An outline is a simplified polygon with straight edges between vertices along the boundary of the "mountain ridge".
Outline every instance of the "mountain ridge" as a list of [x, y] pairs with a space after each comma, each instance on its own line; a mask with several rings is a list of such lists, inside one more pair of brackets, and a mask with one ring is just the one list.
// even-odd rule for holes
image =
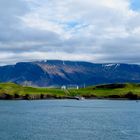
[[12, 82], [23, 85], [34, 86], [41, 86], [39, 87], [52, 86], [73, 85], [80, 85], [78, 86], [88, 85], [86, 86], [92, 85], [108, 83], [116, 83], [131, 82], [136, 83], [140, 82], [140, 65], [134, 64], [112, 63], [94, 63], [82, 61], [73, 61], [51, 60], [45, 60], [43, 61], [23, 62], [19, 62], [14, 65], [0, 66], [0, 81], [3, 82]]

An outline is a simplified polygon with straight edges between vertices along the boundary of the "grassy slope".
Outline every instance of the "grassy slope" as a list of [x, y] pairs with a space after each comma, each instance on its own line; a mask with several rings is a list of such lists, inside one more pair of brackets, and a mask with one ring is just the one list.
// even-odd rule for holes
[[66, 91], [59, 89], [40, 88], [26, 87], [25, 87], [12, 83], [1, 83], [0, 86], [0, 94], [4, 94], [3, 93], [11, 95], [17, 94], [19, 95], [23, 95], [23, 96], [27, 94], [32, 95], [39, 95], [43, 94], [44, 95], [48, 95], [58, 97], [71, 96], [75, 96], [79, 95], [82, 96], [86, 96], [91, 97], [89, 96], [104, 97], [109, 97], [111, 95], [116, 95], [123, 96], [127, 94], [127, 93], [131, 91], [132, 92], [140, 97], [140, 85], [138, 84], [124, 84], [126, 85], [122, 88], [114, 88], [102, 87], [102, 86], [97, 88], [96, 86], [88, 87], [84, 89], [80, 89], [78, 90], [74, 89], [70, 89]]
[[1, 83], [0, 86], [0, 94], [4, 93], [12, 95], [14, 94], [23, 95], [30, 94], [28, 95], [32, 94], [31, 95], [37, 94], [41, 95], [39, 94], [46, 94], [53, 95], [51, 94], [56, 95], [62, 96], [64, 95], [64, 91], [63, 91], [60, 89], [56, 89], [42, 88], [26, 87], [12, 83]]
[[76, 90], [72, 90], [70, 91], [76, 94], [74, 95], [79, 94], [84, 96], [89, 95], [94, 95], [98, 97], [107, 97], [111, 95], [117, 95], [121, 96], [125, 95], [130, 92], [132, 92], [137, 95], [140, 96], [140, 85], [138, 84], [125, 84], [125, 87], [121, 88], [115, 88], [113, 89], [109, 88], [105, 88], [99, 87], [101, 88], [96, 88], [96, 86], [90, 87], [83, 89]]

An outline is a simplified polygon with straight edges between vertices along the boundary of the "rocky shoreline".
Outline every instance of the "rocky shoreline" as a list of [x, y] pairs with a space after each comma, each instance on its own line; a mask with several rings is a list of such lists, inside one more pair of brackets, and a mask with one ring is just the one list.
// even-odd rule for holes
[[43, 100], [47, 99], [45, 100], [54, 99], [73, 99], [77, 100], [88, 99], [102, 99], [117, 100], [140, 100], [140, 96], [139, 98], [136, 94], [129, 93], [123, 96], [113, 95], [112, 95], [105, 97], [98, 97], [94, 95], [86, 96], [62, 96], [48, 95], [42, 94], [38, 95], [40, 94], [35, 95], [27, 94], [23, 95], [13, 94], [15, 95], [5, 94], [6, 93], [0, 95], [0, 100]]

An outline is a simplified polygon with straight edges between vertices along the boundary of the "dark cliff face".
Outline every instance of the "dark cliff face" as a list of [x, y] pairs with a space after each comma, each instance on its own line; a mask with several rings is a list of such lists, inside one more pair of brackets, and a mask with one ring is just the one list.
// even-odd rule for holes
[[80, 85], [86, 85], [101, 84], [105, 83], [124, 82], [136, 82], [134, 83], [140, 82], [140, 67], [139, 65], [119, 64], [95, 64], [87, 62], [80, 62], [52, 60], [51, 60], [46, 61], [26, 62], [18, 63], [15, 65], [4, 66], [0, 67], [0, 81], [3, 82], [14, 82], [20, 84], [36, 86], [52, 86], [71, 85], [75, 85], [73, 84]]

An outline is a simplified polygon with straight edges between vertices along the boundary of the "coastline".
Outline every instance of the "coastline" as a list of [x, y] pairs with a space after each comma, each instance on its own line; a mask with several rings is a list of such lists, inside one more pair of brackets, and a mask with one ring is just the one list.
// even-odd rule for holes
[[69, 96], [63, 96], [65, 97], [59, 96], [60, 97], [52, 96], [45, 96], [45, 94], [43, 98], [42, 95], [38, 96], [40, 95], [34, 96], [36, 95], [32, 96], [30, 95], [26, 96], [28, 95], [23, 96], [15, 97], [11, 95], [5, 94], [4, 96], [0, 96], [0, 100], [66, 100], [64, 99], [71, 100], [140, 100], [140, 98], [138, 97], [129, 98], [131, 97], [127, 98], [129, 97], [126, 98], [122, 97], [118, 98], [102, 97], [87, 97], [89, 98], [85, 97], [81, 97], [81, 96], [77, 97], [73, 96], [75, 97]]
[[60, 99], [73, 99], [77, 100], [88, 99], [98, 99], [103, 100], [101, 99], [114, 100], [140, 100], [140, 84], [128, 84], [130, 83], [122, 84], [114, 84], [100, 85], [83, 88], [77, 89], [69, 89], [51, 88], [42, 88], [28, 87], [11, 83], [1, 83], [0, 86], [0, 100], [41, 100]]

